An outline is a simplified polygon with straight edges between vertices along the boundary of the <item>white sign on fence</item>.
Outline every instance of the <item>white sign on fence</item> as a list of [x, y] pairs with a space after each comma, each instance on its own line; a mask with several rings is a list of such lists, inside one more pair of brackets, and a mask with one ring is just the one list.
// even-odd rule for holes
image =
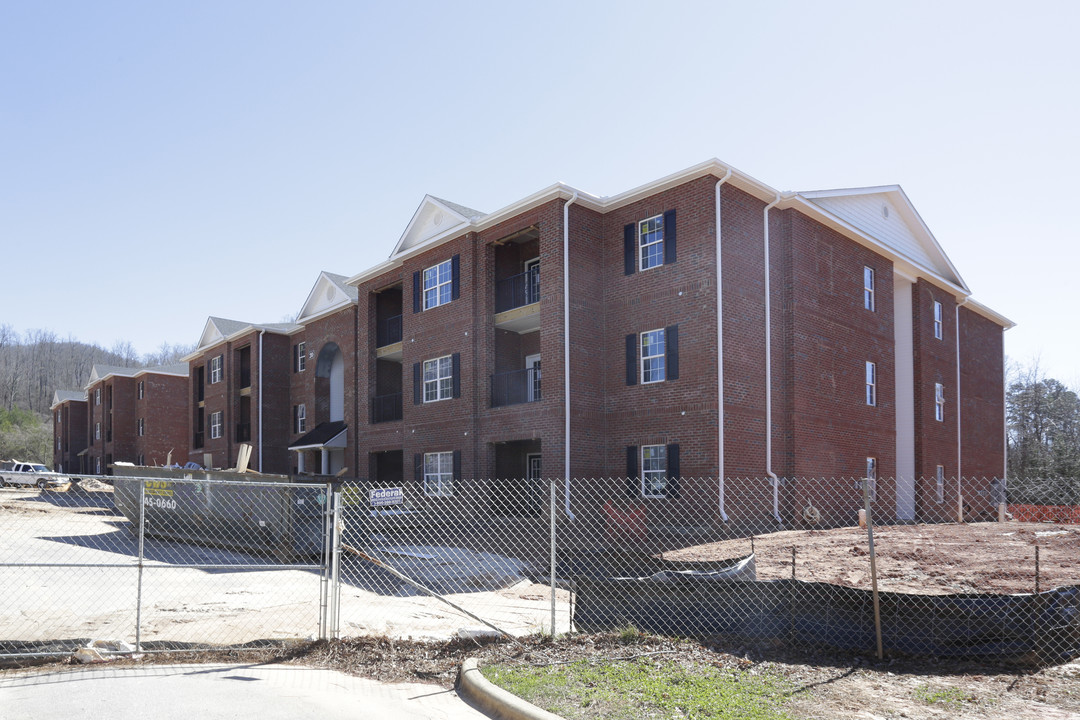
[[375, 488], [370, 490], [370, 504], [374, 507], [394, 505], [398, 505], [403, 503], [403, 490], [399, 487], [390, 487], [386, 488]]

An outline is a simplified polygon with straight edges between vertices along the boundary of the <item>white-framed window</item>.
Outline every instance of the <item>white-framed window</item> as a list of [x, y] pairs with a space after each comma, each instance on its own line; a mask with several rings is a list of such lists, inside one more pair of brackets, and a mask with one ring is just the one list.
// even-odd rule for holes
[[940, 504], [944, 502], [945, 474], [945, 470], [943, 465], [937, 465], [936, 470], [936, 494], [935, 496], [936, 502]]
[[56, 423], [60, 425], [61, 419], [61, 412], [59, 409], [56, 414]]
[[295, 406], [295, 427], [294, 429], [295, 433], [302, 433], [306, 432], [306, 404], [301, 403]]
[[424, 458], [424, 492], [426, 496], [441, 497], [449, 497], [453, 495], [453, 452], [438, 452], [436, 453], [425, 453]]
[[145, 418], [137, 418], [137, 435], [141, 437], [145, 435]]
[[96, 390], [95, 388], [95, 405], [100, 405], [101, 403], [101, 388], [97, 388]]
[[61, 450], [61, 438], [57, 436], [56, 441], [56, 448], [58, 451]]
[[876, 363], [868, 361], [865, 364], [866, 402], [867, 406], [876, 406]]
[[945, 403], [944, 392], [944, 386], [940, 383], [935, 383], [935, 420], [940, 422], [944, 420], [944, 407]]
[[939, 340], [943, 338], [943, 331], [942, 304], [938, 301], [933, 301], [933, 323], [934, 337]]
[[665, 445], [645, 445], [641, 447], [642, 493], [645, 497], [666, 497], [667, 491], [667, 449]]
[[211, 439], [218, 439], [222, 437], [223, 429], [223, 414], [221, 410], [210, 414], [210, 435]]
[[145, 395], [145, 381], [139, 381], [137, 388], [137, 395], [138, 399], [144, 399]]
[[222, 378], [223, 356], [219, 355], [211, 359], [210, 364], [210, 383], [215, 384], [221, 382]]
[[875, 311], [875, 279], [874, 270], [868, 266], [864, 266], [864, 307], [866, 310]]
[[142, 454], [138, 454], [136, 460], [136, 465], [141, 466], [145, 466], [145, 456]]
[[95, 466], [96, 468], [95, 474], [100, 476], [102, 473], [102, 461], [100, 457], [97, 457]]
[[101, 423], [96, 421], [95, 426], [95, 440], [101, 440]]
[[447, 260], [423, 271], [423, 309], [427, 310], [450, 302], [452, 297], [452, 260]]
[[644, 270], [664, 264], [664, 219], [662, 214], [638, 222], [638, 247], [639, 269]]
[[297, 357], [296, 358], [296, 364], [297, 372], [303, 372], [306, 368], [306, 342], [302, 341], [296, 344]]
[[453, 398], [453, 363], [452, 356], [448, 355], [423, 362], [423, 399], [425, 403]]
[[645, 384], [659, 382], [665, 380], [666, 372], [665, 362], [666, 346], [664, 328], [640, 333], [640, 383]]
[[878, 471], [877, 459], [874, 457], [866, 457], [866, 466], [865, 481], [868, 483], [867, 490], [869, 498], [872, 502], [877, 500], [876, 487], [876, 483]]

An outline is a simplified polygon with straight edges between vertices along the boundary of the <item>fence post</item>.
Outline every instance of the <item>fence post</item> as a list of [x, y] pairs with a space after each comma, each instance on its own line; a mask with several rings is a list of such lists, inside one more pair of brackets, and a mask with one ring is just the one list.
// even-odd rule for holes
[[549, 508], [550, 528], [549, 532], [550, 540], [550, 591], [551, 635], [553, 639], [556, 635], [556, 482], [553, 476], [549, 481]]
[[331, 638], [336, 639], [340, 638], [340, 611], [341, 580], [340, 565], [343, 527], [342, 508], [342, 493], [339, 488], [335, 491], [333, 484], [328, 484], [328, 491], [333, 493], [333, 513], [332, 517], [333, 523], [331, 604], [331, 623], [330, 632]]
[[877, 646], [877, 656], [879, 660], [883, 658], [883, 647], [879, 600], [876, 566], [876, 557], [873, 534], [873, 523], [868, 488], [870, 479], [864, 478], [862, 484], [863, 497], [866, 516], [866, 524], [868, 532], [869, 552], [871, 569], [872, 593]]
[[141, 652], [141, 617], [144, 559], [145, 515], [146, 510], [145, 497], [145, 480], [140, 480], [139, 505], [138, 559], [137, 564], [138, 568], [135, 643], [136, 652]]
[[324, 539], [324, 546], [321, 560], [320, 595], [320, 616], [319, 639], [324, 640], [328, 639], [330, 589], [330, 569], [332, 564], [333, 522], [332, 495], [327, 488], [323, 506], [324, 525], [323, 529]]

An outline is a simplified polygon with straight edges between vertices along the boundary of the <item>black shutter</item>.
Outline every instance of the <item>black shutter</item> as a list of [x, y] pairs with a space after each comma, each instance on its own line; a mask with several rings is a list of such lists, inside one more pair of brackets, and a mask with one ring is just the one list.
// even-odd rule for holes
[[637, 384], [638, 371], [637, 370], [637, 348], [638, 338], [637, 334], [631, 334], [626, 336], [626, 384], [629, 386]]
[[421, 300], [421, 274], [418, 270], [413, 273], [413, 313], [420, 313], [422, 309]]
[[452, 394], [453, 398], [459, 398], [461, 393], [460, 372], [460, 353], [454, 353], [452, 356]]
[[663, 217], [664, 223], [664, 264], [671, 264], [676, 262], [676, 211], [673, 209], [664, 213]]
[[299, 351], [299, 345], [294, 343], [293, 348], [293, 372], [295, 373], [299, 371], [298, 363]]
[[640, 482], [638, 464], [638, 446], [626, 446], [626, 488], [627, 496], [631, 498], [635, 498], [639, 496]]
[[680, 485], [681, 475], [679, 457], [679, 444], [670, 444], [666, 446], [667, 480], [667, 497], [677, 499], [680, 495]]
[[299, 405], [293, 405], [293, 417], [292, 432], [295, 433], [297, 432], [299, 412]]
[[421, 493], [423, 492], [424, 470], [424, 460], [422, 454], [416, 453], [414, 456], [414, 479], [420, 486]]
[[451, 290], [451, 300], [457, 300], [460, 296], [460, 255], [454, 255], [451, 260], [451, 275], [452, 279]]
[[462, 470], [461, 451], [456, 449], [453, 453], [453, 467], [452, 471], [453, 475], [453, 480], [455, 484], [459, 483], [462, 479]]
[[423, 388], [421, 363], [414, 363], [413, 372], [413, 398], [414, 404], [421, 404], [423, 397]]
[[631, 275], [635, 272], [637, 263], [636, 250], [636, 223], [631, 223], [624, 226], [624, 275]]
[[677, 380], [679, 376], [678, 326], [678, 324], [665, 328], [665, 365], [666, 371], [665, 380]]

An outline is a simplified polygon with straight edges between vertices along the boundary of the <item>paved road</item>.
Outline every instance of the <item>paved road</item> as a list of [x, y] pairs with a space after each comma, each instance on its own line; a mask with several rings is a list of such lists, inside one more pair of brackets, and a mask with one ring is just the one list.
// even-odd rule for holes
[[235, 720], [248, 717], [270, 720], [320, 719], [480, 720], [488, 717], [464, 702], [456, 693], [434, 685], [416, 684], [385, 684], [328, 670], [282, 665], [173, 665], [129, 668], [108, 667], [56, 672], [23, 671], [0, 673], [0, 716], [6, 720], [101, 720]]

